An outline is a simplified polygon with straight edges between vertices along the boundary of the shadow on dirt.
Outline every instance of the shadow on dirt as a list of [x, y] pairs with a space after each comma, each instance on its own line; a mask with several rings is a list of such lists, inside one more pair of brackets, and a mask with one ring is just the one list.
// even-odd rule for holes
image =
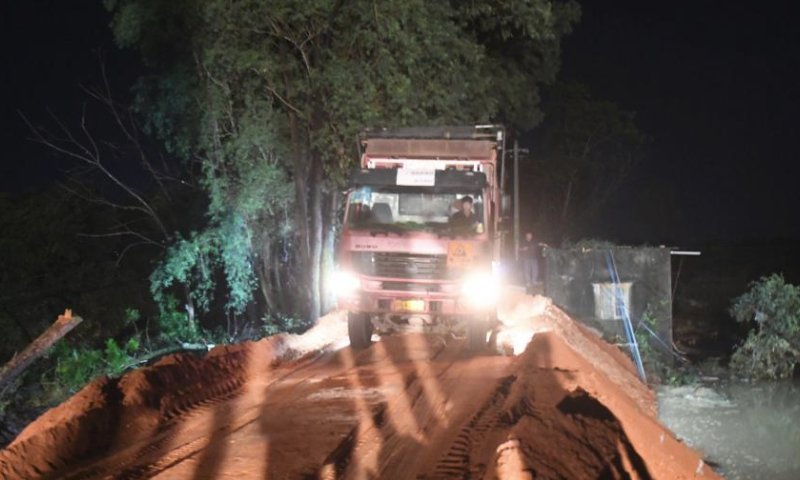
[[[564, 345], [554, 341], [553, 333], [541, 333], [536, 335], [520, 359], [524, 366], [512, 389], [507, 403], [509, 438], [517, 442], [518, 456], [534, 478], [590, 478], [601, 479], [652, 478], [642, 458], [632, 445], [616, 416], [599, 401], [579, 386], [575, 386], [573, 371], [553, 367], [555, 358], [563, 358]], [[506, 463], [498, 458], [498, 473], [500, 478], [520, 478], [502, 471]]]

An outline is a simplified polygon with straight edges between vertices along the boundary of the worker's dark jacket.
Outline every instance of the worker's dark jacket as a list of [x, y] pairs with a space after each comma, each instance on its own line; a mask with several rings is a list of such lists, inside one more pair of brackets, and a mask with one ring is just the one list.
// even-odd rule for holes
[[466, 216], [462, 211], [458, 211], [451, 216], [449, 220], [449, 226], [454, 229], [459, 229], [468, 230], [472, 228], [476, 222], [477, 224], [477, 219], [474, 214], [469, 217]]

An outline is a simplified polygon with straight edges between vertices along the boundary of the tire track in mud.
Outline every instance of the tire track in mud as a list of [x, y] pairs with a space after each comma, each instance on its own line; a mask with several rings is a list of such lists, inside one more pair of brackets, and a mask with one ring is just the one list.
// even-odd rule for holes
[[504, 404], [517, 377], [513, 375], [501, 379], [491, 396], [459, 431], [456, 440], [452, 442], [444, 455], [434, 466], [432, 479], [451, 479], [455, 478], [464, 479], [472, 478], [473, 474], [478, 478], [482, 477], [486, 469], [486, 464], [479, 465], [474, 462], [479, 456], [479, 452], [482, 448], [488, 432], [500, 423], [504, 415]]
[[[496, 375], [501, 372], [507, 372], [508, 357], [479, 357], [478, 362], [489, 360], [498, 368], [488, 384], [484, 383], [475, 391], [460, 389], [458, 393], [445, 389], [446, 394], [435, 402], [424, 398], [432, 392], [426, 392], [423, 383], [433, 381], [441, 385], [456, 385], [464, 379], [469, 386], [482, 375], [470, 374], [472, 369], [481, 370], [481, 363], [473, 364], [474, 356], [464, 356], [464, 343], [456, 343], [447, 355], [441, 355], [438, 365], [433, 361], [427, 366], [433, 370], [426, 375], [413, 369], [403, 375], [403, 392], [408, 396], [414, 414], [427, 419], [427, 423], [417, 425], [421, 434], [425, 434], [425, 448], [406, 431], [401, 433], [397, 423], [390, 418], [391, 414], [398, 415], [398, 402], [396, 398], [373, 406], [371, 413], [372, 426], [366, 432], [363, 425], [356, 425], [327, 456], [321, 466], [301, 477], [305, 480], [320, 479], [327, 480], [353, 478], [412, 478], [408, 466], [429, 464], [422, 470], [418, 470], [416, 478], [470, 478], [471, 459], [480, 457], [477, 452], [484, 446], [481, 440], [484, 434], [501, 422], [505, 413], [502, 409], [517, 376]], [[367, 458], [378, 459], [377, 471], [366, 471], [362, 464]], [[476, 405], [472, 403], [475, 395], [486, 399]], [[466, 402], [460, 397], [463, 393], [472, 394]], [[437, 420], [437, 413], [446, 416]], [[480, 470], [485, 472], [485, 464]]]
[[[202, 400], [197, 403], [181, 402], [178, 408], [171, 410], [172, 415], [168, 417], [168, 423], [159, 428], [159, 432], [156, 438], [132, 454], [127, 453], [133, 446], [111, 458], [106, 458], [103, 463], [112, 463], [108, 465], [94, 465], [82, 470], [72, 473], [59, 473], [56, 478], [66, 480], [87, 480], [99, 478], [105, 479], [134, 480], [151, 476], [163, 469], [156, 466], [160, 461], [153, 464], [145, 463], [141, 465], [135, 464], [150, 455], [158, 452], [171, 443], [180, 433], [175, 430], [176, 424], [186, 421], [189, 417], [199, 415], [204, 410], [234, 399], [242, 392], [237, 389]], [[110, 471], [122, 471], [117, 474], [111, 474]], [[119, 455], [123, 458], [113, 459]], [[185, 445], [177, 448], [185, 448]]]
[[[304, 480], [332, 480], [347, 478], [347, 473], [354, 460], [360, 461], [358, 448], [371, 442], [369, 438], [359, 438], [359, 434], [364, 435], [365, 423], [364, 418], [352, 427], [342, 439], [330, 449], [330, 453], [322, 461], [319, 467], [309, 466], [305, 473], [298, 477]], [[410, 356], [402, 359], [400, 363], [385, 351], [383, 356], [375, 362], [362, 365], [357, 364], [344, 372], [348, 373], [359, 369], [366, 370], [365, 376], [370, 377], [376, 372], [385, 371], [387, 365], [397, 368], [400, 376], [401, 391], [396, 392], [393, 398], [395, 399], [418, 387], [423, 380], [414, 359]], [[439, 380], [456, 364], [465, 359], [461, 356], [464, 346], [462, 341], [432, 343], [433, 349], [424, 361], [428, 367], [438, 361], [438, 370], [432, 379]], [[387, 426], [395, 402], [390, 399], [383, 399], [367, 406], [369, 413], [368, 430], [370, 435], [379, 435], [379, 431]], [[412, 404], [416, 403], [422, 395], [422, 390], [413, 396]], [[363, 388], [365, 385], [355, 385], [354, 389]], [[370, 350], [374, 351], [378, 347], [374, 345]]]
[[[211, 410], [226, 402], [235, 402], [241, 395], [246, 383], [255, 379], [234, 378], [212, 388], [212, 392], [203, 399], [195, 402], [192, 398], [184, 398], [171, 402], [162, 414], [168, 422], [161, 426], [157, 437], [136, 451], [131, 452], [136, 446], [129, 447], [124, 450], [90, 465], [68, 472], [59, 472], [55, 478], [66, 480], [139, 480], [153, 477], [190, 458], [197, 455], [209, 446], [214, 438], [229, 436], [259, 420], [262, 413], [258, 405], [251, 405], [245, 414], [230, 425], [214, 432], [204, 430], [189, 441], [175, 446], [171, 446], [179, 436], [193, 436], [178, 428], [193, 419], [201, 419], [210, 414]], [[295, 392], [300, 391], [326, 368], [334, 364], [333, 360], [338, 353], [329, 351], [307, 356], [312, 357], [300, 365], [295, 362], [282, 365], [278, 370], [286, 370], [262, 386], [267, 392], [264, 396], [274, 405], [289, 404], [295, 400]], [[363, 357], [370, 358], [369, 352], [365, 351], [355, 356], [355, 363], [350, 366], [342, 365], [325, 374], [326, 379], [352, 376], [355, 370], [380, 368], [381, 364], [391, 361], [385, 356], [363, 364]], [[381, 424], [386, 403], [373, 406], [373, 417], [376, 424]], [[347, 449], [346, 439], [330, 453], [329, 458], [341, 457]], [[434, 351], [429, 361], [438, 358], [447, 348], [443, 346]], [[281, 385], [293, 379], [292, 388], [281, 392]], [[408, 378], [404, 385], [407, 389], [416, 380]], [[448, 367], [459, 359], [455, 355], [449, 362]], [[279, 397], [269, 398], [270, 391]]]
[[[50, 474], [42, 476], [41, 479], [76, 480], [135, 480], [149, 478], [205, 448], [209, 442], [211, 435], [206, 431], [190, 441], [175, 447], [170, 447], [174, 440], [183, 433], [178, 427], [192, 419], [201, 417], [220, 404], [233, 401], [242, 395], [244, 386], [253, 379], [245, 375], [225, 377], [222, 382], [210, 385], [200, 383], [194, 384], [172, 395], [163, 402], [161, 412], [163, 423], [158, 428], [155, 438], [151, 437], [143, 446], [141, 441], [102, 459], [93, 461], [90, 465], [73, 467], [66, 471], [54, 471]], [[279, 366], [278, 369], [288, 371], [271, 380], [266, 387], [278, 383], [289, 377], [303, 373], [320, 363], [324, 364], [326, 360], [331, 354], [328, 350], [305, 355], [291, 362]], [[238, 428], [223, 432], [228, 435], [252, 422], [257, 418], [246, 418], [244, 422], [237, 421]], [[147, 457], [156, 454], [166, 448], [170, 450], [152, 461]], [[189, 395], [184, 395], [187, 391], [194, 392]], [[215, 435], [220, 432], [211, 432]]]
[[[380, 478], [384, 480], [580, 478], [637, 478], [642, 480], [680, 478], [718, 478], [710, 471], [699, 471], [697, 457], [651, 417], [646, 387], [637, 386], [634, 367], [582, 329], [563, 327], [570, 319], [563, 315], [551, 318], [556, 330], [537, 332], [527, 349], [518, 357], [465, 355], [464, 342], [419, 335], [387, 338], [360, 352], [347, 348], [290, 359], [280, 339], [223, 350], [202, 360], [175, 358], [116, 381], [105, 379], [77, 395], [74, 402], [47, 415], [16, 444], [16, 451], [0, 451], [0, 478], [19, 480], [137, 480], [154, 477], [159, 480], [220, 478], [243, 479], [292, 478], [332, 480]], [[94, 440], [79, 449], [76, 441]]]

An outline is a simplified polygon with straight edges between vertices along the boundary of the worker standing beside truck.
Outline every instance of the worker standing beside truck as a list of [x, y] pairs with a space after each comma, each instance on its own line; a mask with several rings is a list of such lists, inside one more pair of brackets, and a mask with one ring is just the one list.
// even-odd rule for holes
[[539, 244], [534, 238], [532, 232], [526, 232], [525, 237], [519, 248], [520, 260], [522, 261], [523, 275], [523, 279], [526, 289], [530, 290], [538, 283], [539, 269]]

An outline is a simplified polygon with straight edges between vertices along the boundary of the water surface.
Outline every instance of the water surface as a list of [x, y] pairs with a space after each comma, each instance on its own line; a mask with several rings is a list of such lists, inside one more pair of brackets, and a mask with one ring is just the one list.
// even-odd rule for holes
[[729, 480], [800, 480], [800, 382], [773, 382], [752, 385], [735, 383], [710, 387], [660, 387], [658, 391], [659, 417], [675, 434], [693, 448], [705, 454], [707, 461], [715, 463], [714, 469]]

